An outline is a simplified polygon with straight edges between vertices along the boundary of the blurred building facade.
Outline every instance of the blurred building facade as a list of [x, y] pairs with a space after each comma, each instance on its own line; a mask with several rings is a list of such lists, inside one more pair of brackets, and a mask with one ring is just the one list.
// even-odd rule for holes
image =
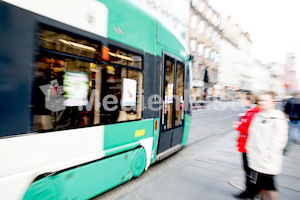
[[226, 17], [221, 20], [220, 28], [223, 34], [221, 41], [220, 48], [220, 62], [218, 76], [218, 82], [220, 90], [222, 100], [233, 100], [236, 96], [236, 91], [243, 90], [251, 90], [251, 88], [253, 77], [252, 71], [255, 63], [254, 58], [251, 53], [252, 42], [248, 33], [243, 31], [243, 29], [237, 24], [233, 24], [230, 19], [230, 17]]
[[239, 78], [240, 78], [238, 73], [236, 73], [238, 70], [239, 59], [237, 56], [238, 52], [238, 48], [236, 44], [233, 43], [230, 39], [225, 36], [223, 36], [220, 43], [220, 61], [218, 73], [218, 84], [219, 82], [221, 92], [220, 93], [221, 100], [233, 100], [235, 97], [235, 91], [240, 88], [239, 87]]
[[283, 98], [287, 95], [286, 93], [285, 80], [284, 76], [285, 72], [284, 65], [280, 63], [272, 62], [273, 63], [269, 63], [265, 64], [268, 69], [269, 69], [270, 73], [270, 90], [275, 92], [278, 97]]
[[256, 94], [260, 94], [263, 92], [268, 91], [272, 88], [270, 88], [271, 74], [268, 66], [264, 65], [257, 59], [253, 57], [253, 66], [251, 71], [250, 72], [252, 76], [251, 82], [251, 86], [249, 89]]
[[252, 45], [250, 35], [246, 32], [237, 24], [232, 23], [230, 17], [223, 17], [213, 8], [208, 0], [169, 0], [129, 0], [133, 2], [144, 6], [157, 16], [161, 20], [176, 30], [189, 47], [192, 56], [193, 74], [193, 94], [192, 92], [193, 101], [199, 101], [204, 100], [204, 95], [207, 99], [210, 97], [216, 97], [222, 100], [233, 100], [238, 97], [239, 90], [251, 91], [257, 93], [268, 90], [272, 90], [282, 97], [298, 90], [298, 82], [296, 77], [295, 64], [295, 57], [291, 54], [287, 55], [286, 63], [284, 65], [277, 63], [273, 63], [263, 64], [253, 56], [251, 51]]
[[295, 70], [296, 64], [295, 57], [293, 53], [290, 53], [286, 55], [286, 60], [284, 64], [284, 80], [286, 89], [286, 93], [289, 95], [290, 95], [296, 92], [296, 93], [299, 92], [298, 84], [298, 80], [296, 76], [296, 68]]
[[203, 100], [203, 97], [219, 96], [218, 92], [219, 92], [217, 83], [218, 79], [218, 69], [220, 58], [219, 47], [221, 39], [222, 34], [219, 28], [220, 22], [220, 14], [211, 7], [207, 0], [190, 0], [190, 22], [189, 39], [190, 37], [189, 45], [191, 54], [193, 57], [193, 101]]

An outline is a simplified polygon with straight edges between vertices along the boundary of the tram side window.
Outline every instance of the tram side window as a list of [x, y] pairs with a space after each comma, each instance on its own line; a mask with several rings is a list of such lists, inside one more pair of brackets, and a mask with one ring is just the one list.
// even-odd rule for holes
[[55, 30], [50, 30], [45, 28], [41, 28], [39, 34], [38, 32], [39, 46], [45, 49], [62, 52], [67, 53], [74, 55], [90, 58], [96, 60], [100, 58], [100, 54], [98, 50], [99, 46], [96, 42], [92, 42], [78, 37], [63, 33], [54, 31]]
[[111, 65], [99, 65], [91, 62], [83, 61], [76, 59], [66, 58], [44, 54], [40, 54], [36, 63], [35, 77], [33, 95], [34, 131], [51, 130], [56, 130], [100, 124], [106, 124], [124, 121], [128, 121], [141, 119], [142, 113], [142, 95], [143, 75], [141, 71], [132, 70], [125, 67], [115, 67]]
[[54, 130], [58, 130], [92, 125], [113, 123], [141, 119], [142, 113], [142, 88], [143, 84], [142, 61], [142, 57], [120, 49], [116, 47], [110, 47], [108, 54], [108, 64], [98, 64], [100, 57], [99, 44], [73, 35], [71, 36], [62, 32], [51, 31], [41, 28], [38, 39], [41, 50], [38, 54], [34, 73], [33, 92], [32, 104], [33, 104], [33, 131]]
[[[33, 93], [33, 110], [34, 130], [36, 131], [53, 129], [55, 130], [88, 125], [99, 124], [99, 96], [100, 82], [96, 80], [100, 75], [100, 68], [97, 64], [76, 59], [67, 58], [44, 54], [39, 54], [36, 64], [35, 77]], [[93, 101], [88, 100], [93, 99]]]
[[[130, 69], [123, 67], [118, 67], [110, 65], [102, 65], [102, 77], [101, 100], [102, 105], [101, 107], [100, 118], [101, 124], [104, 124], [117, 122], [134, 120], [141, 119], [142, 113], [142, 84], [143, 76], [142, 72]], [[110, 101], [112, 102], [114, 97], [116, 103], [110, 105]], [[109, 109], [106, 108], [105, 103]]]
[[109, 52], [110, 53], [108, 53], [110, 57], [109, 60], [110, 63], [115, 64], [126, 66], [133, 67], [133, 68], [142, 69], [142, 57], [138, 55], [136, 55], [130, 52], [128, 52], [117, 47], [111, 46], [110, 45]]

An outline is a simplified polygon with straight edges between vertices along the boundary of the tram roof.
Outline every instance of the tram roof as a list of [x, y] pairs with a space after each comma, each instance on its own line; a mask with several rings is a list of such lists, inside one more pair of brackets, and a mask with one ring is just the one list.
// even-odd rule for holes
[[134, 47], [144, 51], [151, 54], [161, 56], [163, 50], [164, 51], [174, 54], [176, 56], [185, 60], [188, 58], [189, 51], [183, 40], [176, 31], [169, 26], [165, 23], [161, 21], [152, 13], [147, 9], [141, 5], [137, 4], [130, 0], [115, 0], [111, 1], [101, 0], [97, 0], [106, 6], [108, 10], [108, 25], [107, 36], [108, 38]]

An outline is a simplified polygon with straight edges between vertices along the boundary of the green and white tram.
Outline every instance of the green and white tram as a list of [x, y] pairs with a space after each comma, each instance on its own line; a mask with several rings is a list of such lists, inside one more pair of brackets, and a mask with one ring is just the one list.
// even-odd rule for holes
[[142, 174], [153, 163], [166, 157], [179, 150], [186, 144], [191, 120], [190, 101], [190, 58], [189, 53], [183, 42], [174, 33], [157, 19], [129, 1], [123, 0], [5, 0], [0, 2], [0, 178], [0, 199], [10, 200], [21, 199], [31, 200], [36, 199], [88, 199]]

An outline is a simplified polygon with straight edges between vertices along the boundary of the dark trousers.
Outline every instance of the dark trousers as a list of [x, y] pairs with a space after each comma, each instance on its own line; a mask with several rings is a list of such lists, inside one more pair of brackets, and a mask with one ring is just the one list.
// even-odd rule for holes
[[246, 153], [242, 153], [243, 163], [244, 170], [246, 174], [246, 177], [249, 177], [251, 173], [251, 171], [248, 165], [247, 154]]
[[246, 189], [242, 194], [242, 196], [246, 197], [251, 198], [251, 199], [255, 197], [258, 192], [256, 191], [255, 184], [251, 182], [251, 170], [248, 165], [247, 155], [246, 153], [242, 153], [243, 163], [243, 167], [245, 172], [246, 178]]

